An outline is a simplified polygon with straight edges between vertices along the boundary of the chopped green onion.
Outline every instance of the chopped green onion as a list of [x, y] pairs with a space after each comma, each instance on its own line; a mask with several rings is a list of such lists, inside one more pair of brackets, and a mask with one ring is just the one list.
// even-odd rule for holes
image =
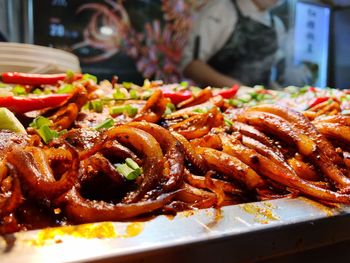
[[125, 163], [131, 168], [135, 170], [135, 169], [139, 169], [140, 168], [138, 164], [133, 160], [130, 158], [126, 158]]
[[95, 101], [91, 101], [89, 104], [89, 109], [91, 109], [98, 113], [101, 113], [103, 110], [103, 102], [100, 100], [93, 100]]
[[12, 87], [12, 92], [16, 95], [25, 95], [27, 93], [24, 87], [20, 85], [16, 85], [13, 89]]
[[226, 118], [224, 118], [224, 122], [227, 126], [231, 127], [233, 124], [234, 123], [230, 120]]
[[130, 168], [127, 164], [124, 163], [124, 164], [117, 165], [117, 171], [128, 180], [134, 180], [139, 176], [143, 173], [142, 172], [141, 168], [134, 169]]
[[126, 111], [128, 115], [128, 116], [133, 117], [138, 113], [138, 109], [137, 108], [132, 106], [129, 104], [127, 105], [126, 106]]
[[40, 136], [44, 141], [46, 143], [50, 142], [53, 138], [57, 138], [63, 134], [67, 132], [67, 130], [63, 130], [59, 132], [56, 131], [49, 128], [51, 125], [52, 127], [52, 121], [44, 117], [40, 116], [39, 116], [33, 120], [33, 121], [29, 126], [33, 128], [37, 131]]
[[124, 88], [129, 89], [134, 85], [132, 82], [123, 82], [122, 84]]
[[43, 93], [43, 91], [38, 88], [37, 88], [31, 93], [38, 95], [44, 94]]
[[188, 85], [189, 85], [187, 81], [182, 81], [181, 83], [180, 81], [180, 86], [184, 87], [188, 87]]
[[123, 114], [125, 110], [125, 105], [121, 106], [117, 106], [110, 108], [110, 114], [114, 115]]
[[327, 104], [330, 104], [334, 102], [334, 100], [333, 99], [329, 99], [327, 102]]
[[202, 90], [201, 88], [197, 87], [191, 87], [190, 89], [193, 95], [195, 95], [199, 94]]
[[63, 130], [59, 132], [56, 131], [51, 129], [46, 125], [44, 125], [37, 130], [37, 131], [40, 136], [44, 141], [46, 144], [50, 142], [52, 139], [57, 138], [63, 134], [67, 132], [67, 130]]
[[305, 86], [299, 89], [299, 93], [302, 94], [306, 93], [309, 89], [309, 86]]
[[259, 102], [265, 99], [265, 94], [258, 93], [256, 96], [255, 100]]
[[209, 111], [205, 108], [197, 108], [192, 111], [198, 113], [202, 114], [206, 113]]
[[119, 106], [111, 107], [110, 112], [111, 115], [126, 114], [131, 117], [133, 117], [138, 113], [138, 109], [129, 104], [121, 106]]
[[46, 89], [45, 91], [44, 89], [44, 94], [49, 95], [47, 94], [52, 94], [52, 91], [48, 89]]
[[57, 92], [55, 93], [59, 94], [70, 93], [74, 90], [74, 86], [70, 84], [66, 84], [62, 86], [57, 90]]
[[70, 79], [70, 80], [74, 79], [74, 72], [71, 70], [67, 70], [66, 74], [68, 79]]
[[116, 170], [123, 176], [128, 180], [134, 180], [139, 176], [142, 174], [142, 168], [140, 168], [138, 164], [130, 158], [127, 158], [123, 164], [119, 164], [116, 166]]
[[228, 101], [229, 105], [237, 107], [240, 107], [242, 104], [242, 102], [237, 99], [229, 99]]
[[40, 127], [37, 131], [42, 139], [43, 139], [45, 143], [47, 143], [51, 141], [54, 137], [54, 136], [51, 129], [46, 125], [44, 125]]
[[113, 127], [114, 123], [114, 120], [110, 118], [107, 118], [106, 120], [99, 124], [95, 127], [96, 130], [107, 129]]
[[118, 87], [113, 95], [113, 98], [116, 99], [125, 99], [126, 97], [126, 96]]
[[164, 113], [165, 115], [169, 115], [170, 114], [177, 109], [175, 108], [174, 104], [170, 103], [167, 103], [165, 112]]
[[135, 89], [131, 89], [129, 92], [130, 98], [133, 99], [138, 99], [138, 95], [136, 90]]
[[29, 125], [31, 127], [35, 129], [39, 129], [43, 126], [50, 126], [52, 125], [52, 121], [42, 116], [39, 116], [35, 118]]
[[82, 78], [84, 80], [93, 80], [96, 84], [97, 82], [97, 77], [93, 75], [89, 74], [84, 74]]

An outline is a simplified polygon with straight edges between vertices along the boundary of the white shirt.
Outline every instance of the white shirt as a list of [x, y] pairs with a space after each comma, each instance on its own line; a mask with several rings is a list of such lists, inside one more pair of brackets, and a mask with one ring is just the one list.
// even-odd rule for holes
[[[189, 36], [189, 40], [183, 52], [181, 66], [183, 70], [193, 59], [194, 53], [195, 40], [198, 35], [200, 38], [200, 46], [198, 51], [199, 59], [203, 61], [207, 61], [221, 49], [230, 37], [235, 28], [238, 19], [238, 15], [232, 2], [232, 0], [211, 0], [203, 9], [194, 15], [193, 26]], [[237, 0], [237, 3], [243, 15], [247, 16], [259, 22], [268, 26], [271, 26], [271, 17], [269, 11], [260, 11], [251, 0]], [[282, 21], [276, 17], [274, 17], [274, 22], [277, 33], [279, 45], [279, 47], [284, 40], [285, 30]], [[276, 56], [280, 57], [281, 53]]]

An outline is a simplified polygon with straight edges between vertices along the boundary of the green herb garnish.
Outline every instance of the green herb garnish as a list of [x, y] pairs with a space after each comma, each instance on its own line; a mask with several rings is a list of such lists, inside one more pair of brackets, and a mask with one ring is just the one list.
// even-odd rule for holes
[[139, 176], [142, 174], [142, 168], [140, 168], [138, 164], [130, 158], [127, 158], [123, 164], [119, 164], [116, 166], [116, 170], [123, 176], [128, 180], [134, 180]]
[[57, 90], [57, 92], [55, 93], [60, 94], [70, 93], [74, 90], [74, 86], [70, 84], [66, 84], [62, 86]]
[[124, 88], [129, 89], [134, 85], [132, 82], [123, 82], [122, 84]]
[[96, 126], [95, 129], [99, 131], [99, 130], [103, 129], [107, 129], [113, 127], [114, 125], [114, 120], [110, 118], [107, 118], [106, 120]]
[[129, 104], [121, 106], [117, 106], [110, 108], [110, 113], [111, 115], [126, 114], [131, 117], [133, 117], [138, 113], [138, 109]]
[[17, 85], [13, 88], [12, 89], [12, 93], [13, 91], [14, 95], [23, 95], [27, 94], [26, 90], [23, 86], [19, 85]]
[[175, 105], [171, 103], [167, 103], [165, 113], [164, 111], [164, 115], [168, 115], [175, 111], [176, 110]]
[[94, 111], [98, 113], [101, 113], [103, 110], [103, 102], [100, 100], [93, 100], [95, 101], [90, 101], [89, 104], [89, 109]]
[[37, 117], [31, 122], [29, 126], [35, 129], [40, 129], [41, 127], [46, 125], [47, 126], [51, 126], [53, 125], [52, 121], [42, 116], [39, 116]]
[[57, 138], [63, 134], [67, 132], [67, 130], [63, 130], [59, 132], [56, 131], [49, 128], [53, 125], [52, 121], [42, 116], [38, 116], [40, 117], [35, 118], [29, 126], [35, 129], [40, 136], [46, 144], [50, 142], [52, 139]]
[[209, 111], [205, 108], [197, 108], [193, 110], [193, 112], [203, 114], [208, 112]]
[[125, 99], [126, 97], [126, 96], [118, 87], [113, 95], [113, 98], [116, 99]]
[[33, 91], [32, 92], [32, 93], [38, 95], [42, 95], [43, 93], [43, 91], [41, 89], [37, 88]]
[[230, 120], [226, 118], [224, 118], [224, 123], [228, 126], [230, 127], [233, 126], [233, 122]]
[[66, 73], [68, 79], [73, 80], [74, 79], [74, 75], [75, 75], [73, 71], [72, 70], [68, 70]]
[[93, 80], [96, 84], [97, 82], [97, 77], [93, 75], [89, 74], [84, 74], [82, 78], [84, 80]]
[[180, 81], [180, 86], [185, 87], [185, 88], [189, 86], [187, 85], [189, 85], [187, 81], [182, 81], [181, 83]]
[[133, 99], [138, 99], [138, 95], [136, 90], [135, 89], [131, 89], [129, 92], [130, 98]]

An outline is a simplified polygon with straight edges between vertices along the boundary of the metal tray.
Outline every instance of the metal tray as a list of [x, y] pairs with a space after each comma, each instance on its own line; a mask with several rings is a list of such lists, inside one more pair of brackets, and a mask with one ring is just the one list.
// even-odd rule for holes
[[330, 208], [305, 198], [300, 197], [296, 199], [280, 199], [271, 201], [251, 203], [224, 207], [220, 209], [208, 209], [178, 213], [175, 217], [159, 216], [146, 222], [107, 222], [16, 233], [0, 239], [0, 262], [77, 262], [86, 261], [109, 262], [165, 262], [184, 262], [192, 260], [207, 262], [211, 261], [218, 262], [228, 261], [233, 262], [252, 261], [320, 246], [342, 241], [350, 238], [350, 206], [341, 206], [337, 208]]

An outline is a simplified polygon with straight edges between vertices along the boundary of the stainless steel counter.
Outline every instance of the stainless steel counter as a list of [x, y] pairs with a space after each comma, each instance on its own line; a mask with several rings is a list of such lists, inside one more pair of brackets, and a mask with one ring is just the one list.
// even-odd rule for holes
[[186, 262], [192, 260], [204, 262], [245, 262], [249, 262], [339, 242], [350, 239], [350, 207], [344, 206], [332, 209], [304, 198], [283, 199], [224, 207], [220, 210], [211, 209], [186, 212], [180, 213], [173, 218], [166, 216], [160, 216], [145, 222], [117, 223], [102, 223], [18, 233], [0, 240], [0, 262], [76, 262], [81, 261], [126, 262]]

